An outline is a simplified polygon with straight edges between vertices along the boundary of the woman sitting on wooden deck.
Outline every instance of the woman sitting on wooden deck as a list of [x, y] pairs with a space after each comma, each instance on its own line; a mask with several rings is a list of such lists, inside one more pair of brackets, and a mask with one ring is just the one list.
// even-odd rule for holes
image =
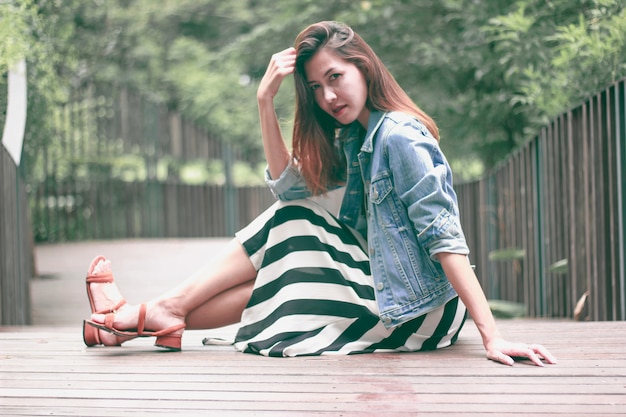
[[[88, 268], [87, 289], [93, 314], [83, 327], [86, 345], [118, 345], [134, 337], [155, 336], [157, 346], [179, 351], [183, 329], [208, 329], [240, 322], [234, 345], [240, 351], [271, 356], [288, 356], [430, 350], [449, 346], [457, 340], [468, 310], [481, 334], [488, 358], [512, 366], [514, 357], [527, 357], [538, 365], [557, 362], [544, 346], [505, 341], [500, 335], [481, 287], [468, 260], [469, 251], [461, 228], [450, 168], [439, 146], [437, 125], [404, 92], [371, 48], [349, 26], [336, 22], [322, 22], [307, 27], [296, 39], [295, 46], [273, 55], [257, 92], [263, 143], [268, 164], [267, 183], [279, 201], [239, 233], [222, 254], [170, 292], [141, 305], [126, 305], [114, 282], [107, 259], [98, 256]], [[296, 110], [291, 155], [283, 140], [273, 102], [284, 78], [294, 73], [296, 88]], [[324, 208], [324, 195], [337, 189], [346, 189], [338, 216]]]

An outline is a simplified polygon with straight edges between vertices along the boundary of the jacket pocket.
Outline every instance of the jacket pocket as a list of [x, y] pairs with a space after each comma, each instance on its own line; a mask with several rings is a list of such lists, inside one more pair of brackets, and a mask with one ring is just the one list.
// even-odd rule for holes
[[378, 205], [382, 203], [387, 196], [393, 189], [391, 178], [389, 176], [385, 176], [372, 181], [370, 189], [370, 198], [373, 204]]

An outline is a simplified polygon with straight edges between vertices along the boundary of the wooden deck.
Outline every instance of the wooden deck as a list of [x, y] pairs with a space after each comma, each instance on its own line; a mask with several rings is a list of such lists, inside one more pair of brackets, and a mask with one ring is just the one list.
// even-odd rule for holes
[[[230, 338], [234, 331], [233, 327], [209, 331], [187, 331], [183, 338], [183, 352], [173, 353], [152, 347], [153, 339], [134, 340], [118, 348], [85, 348], [81, 338], [81, 316], [77, 313], [64, 319], [56, 310], [68, 313], [74, 304], [73, 294], [77, 285], [84, 298], [83, 270], [78, 277], [72, 271], [73, 263], [86, 265], [91, 259], [74, 260], [94, 247], [69, 247], [72, 257], [61, 256], [57, 247], [41, 248], [45, 256], [38, 257], [40, 268], [56, 276], [55, 290], [66, 295], [59, 299], [48, 280], [33, 282], [33, 305], [44, 304], [50, 315], [38, 311], [39, 324], [29, 327], [0, 328], [0, 416], [119, 416], [123, 415], [313, 416], [626, 416], [626, 322], [580, 322], [541, 320], [498, 321], [501, 331], [509, 338], [527, 342], [545, 344], [559, 358], [559, 363], [541, 368], [522, 361], [511, 368], [486, 360], [478, 332], [471, 322], [467, 324], [457, 344], [451, 348], [429, 353], [357, 355], [284, 359], [268, 358], [235, 352], [230, 346], [203, 346], [200, 341], [206, 336]], [[142, 250], [153, 255], [157, 247], [142, 244]], [[170, 244], [168, 256], [181, 256]], [[193, 255], [194, 249], [185, 245], [184, 252]], [[133, 249], [116, 248], [129, 255]], [[58, 271], [53, 269], [61, 262], [66, 262]], [[85, 309], [86, 299], [81, 299], [80, 305]]]
[[235, 352], [229, 346], [201, 346], [201, 338], [210, 333], [194, 331], [185, 333], [182, 353], [158, 351], [148, 340], [133, 341], [120, 348], [85, 348], [80, 337], [80, 328], [4, 328], [0, 334], [0, 415], [119, 416], [124, 415], [307, 416], [479, 416], [494, 415], [541, 416], [545, 415], [584, 416], [626, 415], [626, 363], [625, 357], [626, 327], [624, 323], [580, 323], [524, 320], [501, 322], [501, 329], [510, 336], [524, 340], [545, 342], [559, 358], [559, 364], [538, 368], [521, 361], [511, 368], [485, 360], [479, 337], [471, 322], [455, 347], [431, 353], [362, 355], [345, 357], [321, 357], [284, 359], [266, 358]]

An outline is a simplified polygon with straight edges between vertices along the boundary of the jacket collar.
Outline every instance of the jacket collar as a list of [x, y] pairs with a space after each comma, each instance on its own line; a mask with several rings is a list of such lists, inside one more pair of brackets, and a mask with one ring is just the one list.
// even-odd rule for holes
[[362, 152], [373, 153], [373, 140], [386, 114], [385, 112], [377, 111], [371, 111], [368, 122], [368, 126], [365, 139], [361, 148]]

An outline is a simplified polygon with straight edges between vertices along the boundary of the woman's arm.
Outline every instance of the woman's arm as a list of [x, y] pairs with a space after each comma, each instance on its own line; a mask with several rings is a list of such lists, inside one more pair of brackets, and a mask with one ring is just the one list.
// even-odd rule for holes
[[289, 48], [273, 55], [271, 59], [265, 74], [257, 90], [257, 97], [264, 150], [270, 175], [274, 179], [278, 178], [285, 169], [289, 163], [290, 155], [283, 138], [274, 107], [274, 98], [278, 92], [281, 84], [286, 76], [293, 73], [295, 68], [295, 64], [296, 52], [294, 48]]
[[468, 310], [480, 333], [489, 359], [508, 365], [514, 365], [513, 357], [526, 357], [539, 366], [543, 366], [541, 358], [552, 364], [557, 363], [556, 359], [545, 347], [535, 344], [531, 345], [509, 342], [503, 339], [499, 332], [483, 291], [474, 272], [465, 255], [449, 253], [438, 253], [438, 258], [449, 280]]

